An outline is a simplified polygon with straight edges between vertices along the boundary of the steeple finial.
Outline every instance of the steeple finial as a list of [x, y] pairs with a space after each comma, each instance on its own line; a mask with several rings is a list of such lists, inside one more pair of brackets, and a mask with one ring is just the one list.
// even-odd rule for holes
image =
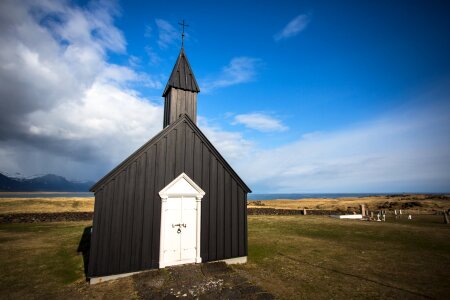
[[182, 26], [182, 48], [184, 48], [184, 35], [185, 37], [184, 29], [185, 27], [189, 27], [189, 26], [187, 23], [186, 25], [184, 20], [183, 18], [182, 23], [178, 22], [179, 25]]

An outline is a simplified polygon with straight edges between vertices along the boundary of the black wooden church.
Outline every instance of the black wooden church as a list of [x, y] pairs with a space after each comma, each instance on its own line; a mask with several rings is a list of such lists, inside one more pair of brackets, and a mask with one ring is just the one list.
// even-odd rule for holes
[[91, 282], [105, 280], [111, 275], [126, 274], [149, 269], [188, 263], [196, 263], [223, 260], [229, 263], [245, 262], [247, 254], [247, 216], [246, 207], [247, 193], [252, 192], [196, 125], [197, 113], [197, 95], [200, 91], [183, 46], [177, 60], [163, 94], [165, 101], [163, 130], [145, 144], [94, 185], [90, 190], [95, 193], [95, 204], [88, 273]]

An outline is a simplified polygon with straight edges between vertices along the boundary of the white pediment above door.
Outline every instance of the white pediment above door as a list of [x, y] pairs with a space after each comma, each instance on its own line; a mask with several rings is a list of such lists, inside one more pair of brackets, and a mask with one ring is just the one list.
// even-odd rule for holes
[[203, 197], [205, 193], [197, 184], [184, 173], [182, 173], [171, 182], [163, 189], [159, 192], [160, 198], [166, 198], [174, 196], [184, 196]]

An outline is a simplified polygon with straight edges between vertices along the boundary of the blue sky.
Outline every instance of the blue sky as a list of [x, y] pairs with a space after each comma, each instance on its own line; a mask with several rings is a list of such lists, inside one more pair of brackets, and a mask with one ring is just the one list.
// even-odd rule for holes
[[[0, 46], [1, 78], [9, 84], [0, 84], [3, 129], [0, 133], [0, 171], [28, 176], [43, 173], [56, 173], [75, 179], [97, 180], [162, 128], [162, 91], [179, 52], [181, 43], [179, 21], [185, 19], [188, 24], [185, 49], [201, 90], [198, 103], [199, 125], [235, 169], [256, 192], [450, 192], [450, 104], [450, 5], [443, 1], [367, 1], [363, 2], [273, 1], [244, 2], [180, 1], [143, 3], [139, 1], [112, 2], [28, 1], [19, 4], [5, 0], [1, 5], [2, 40], [7, 41]], [[112, 149], [105, 155], [104, 148]]]

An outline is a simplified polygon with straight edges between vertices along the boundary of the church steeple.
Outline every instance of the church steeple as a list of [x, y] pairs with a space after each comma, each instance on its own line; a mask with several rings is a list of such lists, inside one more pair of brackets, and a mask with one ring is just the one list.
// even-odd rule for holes
[[162, 96], [165, 97], [164, 116], [164, 127], [168, 126], [177, 119], [182, 114], [187, 114], [196, 124], [197, 104], [197, 95], [200, 91], [193, 72], [191, 68], [183, 47], [182, 47], [170, 77], [167, 83]]

